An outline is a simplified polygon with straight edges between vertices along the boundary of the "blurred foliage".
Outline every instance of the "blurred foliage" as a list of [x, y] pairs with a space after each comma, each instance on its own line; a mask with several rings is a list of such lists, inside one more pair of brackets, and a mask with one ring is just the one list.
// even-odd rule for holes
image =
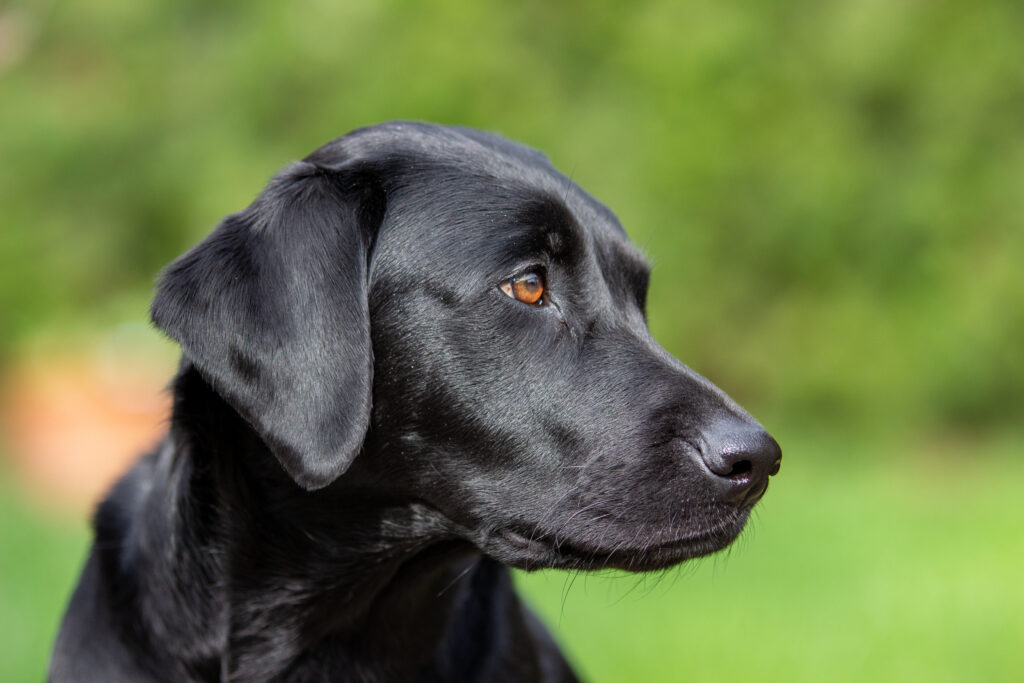
[[226, 214], [243, 207], [279, 167], [354, 127], [395, 118], [423, 119], [492, 129], [546, 151], [555, 164], [615, 210], [656, 264], [650, 307], [651, 327], [665, 346], [756, 410], [864, 425], [986, 428], [1018, 420], [1024, 406], [1024, 197], [1024, 5], [1014, 0], [969, 3], [952, 0], [751, 3], [731, 1], [409, 2], [231, 2], [104, 0], [73, 2], [13, 1], [0, 8], [0, 354], [41, 331], [142, 319], [155, 273]]
[[[609, 680], [1020, 680], [1022, 625], [1019, 438], [995, 436], [1024, 413], [1024, 133], [1024, 5], [1017, 0], [859, 0], [841, 3], [638, 0], [367, 2], [143, 0], [2, 0], [0, 15], [0, 367], [43, 341], [143, 321], [155, 273], [227, 214], [243, 207], [281, 166], [352, 128], [397, 117], [455, 123], [497, 131], [547, 152], [554, 164], [615, 210], [656, 265], [648, 307], [653, 331], [665, 346], [762, 416], [787, 450], [786, 465], [749, 531], [728, 556], [715, 556], [669, 590], [641, 583], [632, 600], [632, 579], [543, 574], [519, 578], [586, 673]], [[10, 472], [0, 468], [0, 615], [0, 680], [39, 680], [65, 598], [86, 550], [87, 532], [47, 518], [24, 499]], [[737, 634], [737, 642], [715, 641], [716, 634]]]

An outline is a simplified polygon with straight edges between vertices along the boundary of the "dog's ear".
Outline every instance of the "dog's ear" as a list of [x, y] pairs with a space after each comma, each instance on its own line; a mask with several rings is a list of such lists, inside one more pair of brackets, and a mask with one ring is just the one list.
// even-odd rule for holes
[[150, 311], [153, 323], [181, 344], [184, 353], [211, 385], [255, 428], [293, 479], [309, 491], [325, 486], [344, 473], [361, 448], [370, 419], [373, 362], [368, 305], [368, 257], [385, 209], [384, 194], [368, 174], [352, 169], [326, 170], [307, 162], [297, 162], [280, 173], [246, 210], [225, 218], [207, 238], [167, 267], [162, 276]]

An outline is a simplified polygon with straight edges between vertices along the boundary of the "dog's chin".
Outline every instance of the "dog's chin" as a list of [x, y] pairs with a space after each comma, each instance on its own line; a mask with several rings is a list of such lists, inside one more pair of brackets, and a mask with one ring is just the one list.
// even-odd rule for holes
[[497, 530], [484, 545], [485, 552], [505, 564], [519, 569], [532, 570], [553, 568], [589, 571], [604, 569], [618, 569], [633, 572], [645, 572], [666, 569], [688, 560], [708, 555], [726, 548], [743, 530], [749, 510], [722, 520], [698, 531], [672, 538], [663, 533], [650, 533], [646, 542], [642, 534], [635, 534], [634, 540], [609, 543], [602, 538], [598, 540], [579, 538], [564, 534], [549, 534], [536, 530], [528, 531], [510, 526]]

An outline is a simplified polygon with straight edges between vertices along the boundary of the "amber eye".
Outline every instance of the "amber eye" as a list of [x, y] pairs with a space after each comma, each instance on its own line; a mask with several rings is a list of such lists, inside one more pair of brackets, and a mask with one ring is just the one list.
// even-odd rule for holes
[[527, 304], [536, 305], [543, 305], [543, 298], [545, 287], [542, 275], [536, 272], [531, 271], [515, 277], [502, 283], [501, 288], [504, 293], [510, 297]]

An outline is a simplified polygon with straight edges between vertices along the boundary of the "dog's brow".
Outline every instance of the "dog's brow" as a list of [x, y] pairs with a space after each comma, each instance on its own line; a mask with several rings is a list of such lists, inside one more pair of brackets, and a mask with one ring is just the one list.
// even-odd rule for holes
[[517, 216], [517, 222], [525, 228], [535, 241], [534, 244], [544, 244], [544, 250], [555, 255], [573, 250], [580, 241], [579, 226], [573, 214], [561, 201], [547, 195], [540, 195], [529, 200]]
[[624, 266], [629, 272], [631, 277], [639, 280], [646, 281], [650, 278], [651, 271], [651, 267], [644, 256], [632, 248], [627, 248], [623, 253], [622, 258]]
[[644, 256], [631, 245], [622, 245], [612, 250], [612, 257], [625, 274], [629, 282], [645, 286], [650, 278], [651, 268]]

